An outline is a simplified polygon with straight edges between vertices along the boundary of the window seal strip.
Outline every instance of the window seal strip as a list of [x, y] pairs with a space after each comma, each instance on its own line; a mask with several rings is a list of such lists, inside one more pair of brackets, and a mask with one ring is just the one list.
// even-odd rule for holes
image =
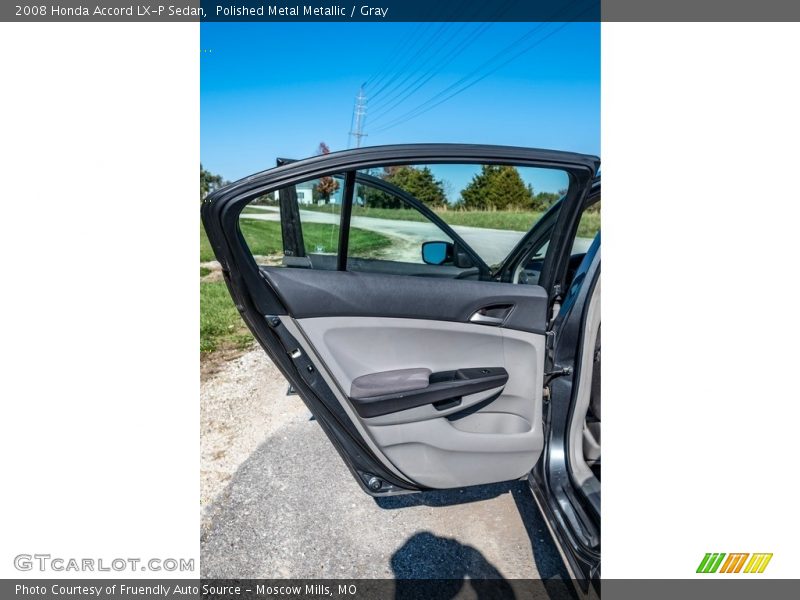
[[345, 184], [342, 199], [342, 206], [340, 218], [339, 246], [337, 256], [337, 271], [347, 271], [347, 265], [349, 238], [351, 215], [356, 176], [355, 171], [351, 170], [346, 172], [345, 177]]

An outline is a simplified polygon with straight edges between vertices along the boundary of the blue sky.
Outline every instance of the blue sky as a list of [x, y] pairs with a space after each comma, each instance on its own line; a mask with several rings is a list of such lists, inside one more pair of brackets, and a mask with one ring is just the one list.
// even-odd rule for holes
[[[598, 23], [545, 24], [521, 23], [470, 24], [454, 23], [201, 23], [201, 160], [206, 168], [231, 181], [275, 165], [276, 157], [302, 158], [313, 155], [322, 140], [335, 151], [347, 148], [355, 97], [361, 84], [369, 80], [365, 145], [423, 142], [453, 142], [519, 145], [600, 154], [600, 29]], [[481, 76], [533, 43], [539, 44], [439, 106], [394, 127], [379, 131], [471, 72], [522, 37], [523, 41], [476, 75]], [[418, 89], [412, 84], [424, 76], [433, 76]]]

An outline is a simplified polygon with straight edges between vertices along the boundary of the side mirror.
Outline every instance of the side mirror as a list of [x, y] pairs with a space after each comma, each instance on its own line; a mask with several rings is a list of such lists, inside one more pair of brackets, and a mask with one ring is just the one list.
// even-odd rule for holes
[[474, 264], [470, 257], [457, 246], [450, 242], [440, 241], [431, 241], [422, 243], [422, 258], [424, 263], [434, 265], [452, 265], [461, 268], [473, 268]]
[[422, 258], [424, 263], [434, 265], [442, 265], [449, 262], [452, 262], [454, 253], [454, 246], [451, 242], [437, 241], [430, 241], [422, 243]]

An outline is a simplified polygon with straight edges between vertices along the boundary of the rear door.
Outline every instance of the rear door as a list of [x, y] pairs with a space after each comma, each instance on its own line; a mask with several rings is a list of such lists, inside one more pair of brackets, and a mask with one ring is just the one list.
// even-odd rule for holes
[[[259, 342], [301, 396], [365, 491], [373, 495], [484, 484], [520, 478], [529, 472], [542, 453], [542, 391], [549, 315], [561, 292], [581, 205], [599, 163], [595, 157], [549, 151], [474, 145], [417, 145], [376, 147], [332, 154], [292, 163], [246, 178], [209, 196], [202, 208], [203, 222], [238, 309]], [[557, 194], [562, 198], [553, 224], [537, 285], [506, 283], [497, 269], [514, 269], [504, 261], [522, 240], [537, 201]], [[281, 237], [282, 255], [265, 255], [276, 235]]]

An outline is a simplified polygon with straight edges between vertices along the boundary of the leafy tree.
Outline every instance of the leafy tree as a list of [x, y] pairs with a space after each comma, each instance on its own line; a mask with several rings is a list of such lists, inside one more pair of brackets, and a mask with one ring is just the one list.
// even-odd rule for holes
[[539, 211], [545, 211], [550, 207], [564, 195], [560, 193], [546, 192], [539, 192], [533, 196], [533, 200], [532, 209]]
[[[323, 200], [324, 204], [329, 204], [330, 198], [339, 188], [339, 182], [332, 177], [327, 176], [321, 178], [312, 190], [312, 195]], [[320, 142], [317, 153], [319, 155], [325, 155], [330, 153], [330, 149], [325, 142]]]
[[408, 166], [404, 166], [395, 169], [390, 175], [388, 179], [392, 184], [404, 190], [431, 208], [441, 208], [447, 204], [447, 199], [442, 182], [434, 177], [429, 167], [416, 168]]
[[483, 165], [480, 173], [476, 174], [468, 185], [461, 193], [461, 204], [463, 208], [470, 210], [499, 210], [515, 208], [520, 209], [531, 209], [534, 205], [534, 195], [532, 186], [526, 186], [515, 167], [503, 165]]
[[[436, 179], [428, 167], [419, 168], [410, 166], [401, 166], [399, 167], [387, 167], [377, 176], [405, 191], [431, 208], [440, 208], [447, 205], [447, 199], [442, 181]], [[404, 205], [398, 197], [385, 193], [367, 185], [363, 187], [364, 193], [363, 198], [365, 206], [376, 208], [402, 208]]]
[[[397, 196], [386, 193], [369, 184], [358, 184], [356, 188], [357, 198], [358, 202], [365, 207], [370, 208], [382, 208], [399, 209], [405, 206]], [[371, 170], [369, 174], [386, 180], [389, 176], [389, 169]]]
[[211, 192], [223, 186], [225, 183], [220, 175], [216, 175], [204, 169], [201, 162], [200, 167], [200, 197], [201, 201]]

